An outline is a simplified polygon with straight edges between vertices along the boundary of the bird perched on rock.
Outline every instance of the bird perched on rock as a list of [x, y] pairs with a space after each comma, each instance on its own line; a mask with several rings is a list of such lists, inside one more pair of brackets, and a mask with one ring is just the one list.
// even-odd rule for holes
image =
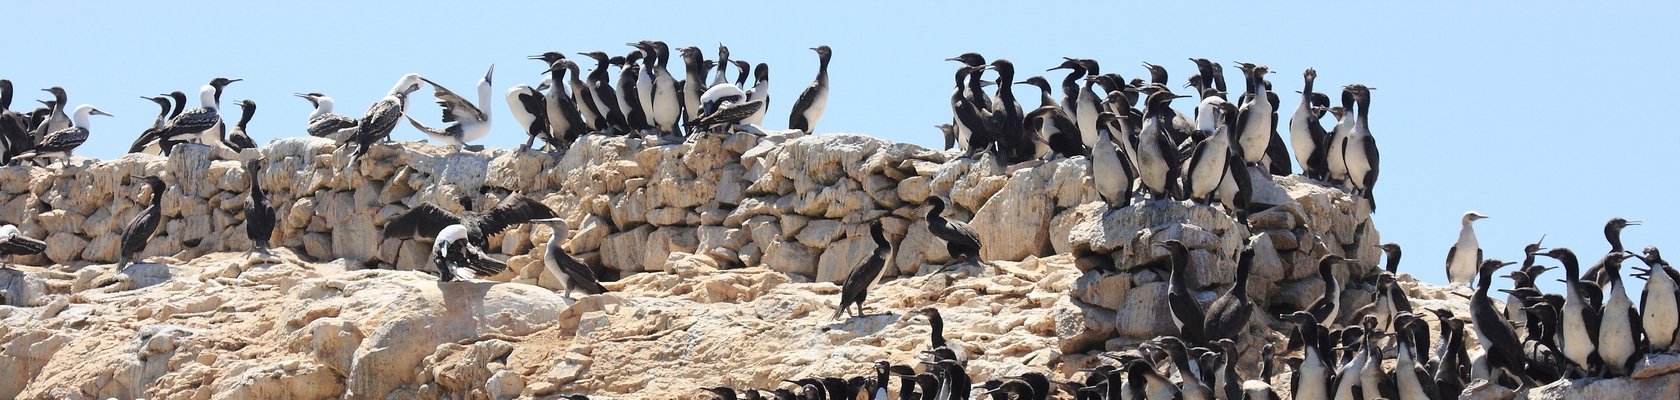
[[977, 231], [967, 223], [948, 220], [941, 215], [946, 207], [946, 203], [944, 199], [938, 196], [929, 196], [923, 201], [930, 206], [925, 218], [928, 225], [928, 230], [936, 237], [946, 242], [946, 248], [952, 257], [961, 259], [965, 262], [981, 263], [980, 249], [981, 245]]
[[117, 266], [119, 271], [126, 269], [137, 254], [141, 251], [157, 232], [162, 220], [162, 209], [161, 204], [163, 197], [164, 185], [162, 180], [155, 176], [149, 176], [144, 178], [151, 196], [150, 205], [144, 209], [126, 225], [123, 231], [118, 262]]
[[574, 290], [581, 289], [588, 294], [601, 294], [607, 291], [598, 280], [590, 267], [575, 259], [561, 246], [563, 241], [568, 237], [569, 231], [567, 223], [561, 218], [530, 219], [530, 222], [544, 224], [550, 226], [553, 232], [545, 247], [543, 262], [545, 269], [565, 286], [564, 296], [569, 297]]
[[296, 93], [295, 96], [308, 100], [314, 108], [307, 120], [306, 131], [310, 136], [327, 138], [341, 143], [350, 138], [355, 132], [358, 121], [350, 117], [333, 113], [334, 99], [318, 92], [310, 93]]
[[268, 202], [266, 195], [259, 183], [259, 176], [261, 157], [247, 162], [247, 171], [250, 181], [247, 200], [244, 205], [244, 213], [248, 238], [252, 241], [255, 251], [266, 252], [270, 247], [270, 241], [275, 225], [275, 212]]
[[811, 49], [819, 54], [819, 70], [814, 82], [803, 91], [794, 105], [790, 116], [789, 129], [796, 129], [811, 135], [815, 126], [824, 113], [829, 92], [828, 68], [832, 52], [829, 46], [823, 45]]
[[[479, 276], [493, 275], [501, 272], [507, 266], [481, 253], [488, 245], [488, 237], [500, 233], [512, 225], [525, 223], [535, 219], [548, 219], [557, 217], [551, 209], [542, 203], [519, 194], [512, 194], [488, 212], [455, 214], [427, 202], [416, 207], [390, 221], [385, 227], [382, 234], [384, 238], [434, 237], [434, 262], [438, 262], [443, 281], [452, 281], [456, 277], [454, 268], [468, 268]], [[461, 201], [464, 208], [470, 209], [470, 199], [463, 196]]]
[[442, 122], [451, 123], [443, 129], [438, 129], [427, 127], [411, 117], [405, 115], [411, 124], [432, 139], [446, 145], [453, 146], [458, 152], [468, 143], [481, 139], [490, 133], [490, 115], [492, 77], [494, 69], [493, 64], [477, 86], [478, 100], [476, 104], [424, 77], [419, 79], [433, 86], [437, 104], [443, 108]]
[[877, 281], [891, 251], [890, 243], [885, 236], [884, 229], [879, 219], [870, 225], [870, 235], [877, 247], [869, 257], [851, 271], [843, 283], [840, 302], [832, 318], [838, 318], [845, 313], [848, 305], [857, 305], [857, 316], [863, 316], [863, 304], [866, 299], [868, 288]]
[[24, 236], [16, 226], [11, 224], [0, 224], [0, 255], [7, 258], [7, 264], [0, 264], [0, 268], [10, 268], [10, 257], [21, 255], [30, 255], [42, 253], [47, 247], [45, 242]]

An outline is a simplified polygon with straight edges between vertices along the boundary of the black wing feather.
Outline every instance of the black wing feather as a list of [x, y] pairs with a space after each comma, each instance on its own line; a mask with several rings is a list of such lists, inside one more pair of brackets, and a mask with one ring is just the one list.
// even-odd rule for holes
[[382, 232], [382, 238], [412, 238], [416, 237], [433, 238], [440, 231], [447, 226], [460, 223], [461, 217], [437, 207], [428, 202], [412, 209], [386, 224]]
[[485, 238], [503, 232], [508, 226], [527, 222], [533, 219], [555, 218], [556, 214], [547, 206], [531, 198], [518, 194], [514, 194], [505, 199], [501, 203], [472, 222], [470, 229]]

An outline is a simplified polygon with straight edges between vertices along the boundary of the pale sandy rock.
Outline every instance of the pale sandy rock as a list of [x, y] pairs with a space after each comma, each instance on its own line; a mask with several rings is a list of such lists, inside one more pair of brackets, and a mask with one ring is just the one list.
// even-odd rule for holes
[[[695, 253], [698, 243], [697, 234], [695, 228], [681, 227], [663, 227], [655, 230], [648, 234], [646, 241], [641, 244], [643, 250], [641, 270], [648, 271], [655, 271], [664, 269], [664, 263], [671, 252]], [[611, 251], [612, 246], [608, 245], [607, 250]]]
[[646, 254], [644, 248], [648, 242], [649, 235], [654, 230], [652, 226], [643, 225], [631, 230], [610, 235], [601, 246], [603, 266], [614, 269], [633, 272], [643, 270], [643, 261]]
[[805, 246], [815, 249], [823, 249], [828, 248], [831, 242], [846, 234], [840, 221], [828, 219], [816, 219], [810, 221], [795, 235], [795, 239]]
[[815, 281], [821, 282], [842, 283], [854, 269], [870, 256], [877, 247], [872, 238], [866, 235], [846, 237], [826, 247], [819, 258], [817, 264]]
[[57, 263], [69, 263], [75, 260], [76, 257], [80, 255], [82, 249], [89, 241], [73, 234], [65, 232], [59, 232], [48, 237], [44, 240], [47, 245], [47, 249], [45, 253], [47, 257]]
[[1088, 304], [1111, 310], [1119, 310], [1133, 286], [1133, 281], [1130, 275], [1122, 273], [1107, 274], [1094, 272], [1088, 272], [1081, 275], [1069, 292], [1069, 296]]
[[981, 245], [981, 258], [988, 260], [1019, 260], [1029, 256], [1043, 256], [1051, 248], [1049, 229], [1054, 206], [1054, 200], [1045, 195], [1046, 182], [1033, 170], [1023, 170], [1010, 177], [1001, 189], [976, 211], [971, 224], [979, 234]]
[[907, 229], [904, 237], [898, 242], [893, 254], [893, 265], [896, 269], [898, 275], [914, 275], [924, 264], [943, 264], [951, 260], [951, 256], [945, 247], [945, 243], [932, 235], [928, 228], [925, 220], [918, 218], [911, 223]]
[[1173, 324], [1170, 313], [1164, 312], [1168, 293], [1168, 285], [1163, 282], [1156, 282], [1135, 287], [1128, 291], [1124, 302], [1116, 312], [1116, 319], [1117, 334], [1128, 338], [1142, 340], [1165, 334], [1176, 334], [1176, 328]]
[[18, 307], [42, 306], [48, 300], [44, 297], [47, 293], [46, 281], [39, 276], [14, 269], [0, 269], [0, 294], [4, 294], [0, 300], [0, 304]]
[[775, 270], [791, 274], [796, 274], [808, 277], [815, 277], [817, 270], [817, 264], [819, 252], [796, 242], [780, 241], [772, 241], [764, 249], [764, 255], [763, 264]]

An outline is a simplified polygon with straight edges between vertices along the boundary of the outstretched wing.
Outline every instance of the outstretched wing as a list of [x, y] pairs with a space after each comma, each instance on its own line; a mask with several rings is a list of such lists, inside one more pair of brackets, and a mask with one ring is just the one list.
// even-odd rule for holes
[[439, 208], [428, 202], [409, 210], [409, 211], [387, 223], [382, 233], [383, 238], [412, 238], [416, 237], [433, 238], [445, 227], [460, 223], [460, 217], [454, 214]]
[[454, 122], [460, 120], [469, 120], [484, 121], [488, 119], [478, 107], [457, 94], [425, 78], [420, 78], [433, 87], [437, 104], [443, 108], [442, 122]]
[[0, 238], [0, 255], [24, 255], [37, 254], [43, 252], [46, 248], [45, 242], [20, 235]]
[[473, 221], [474, 230], [486, 238], [502, 232], [508, 227], [514, 224], [525, 223], [533, 219], [556, 218], [556, 214], [547, 206], [533, 199], [514, 193], [492, 209]]

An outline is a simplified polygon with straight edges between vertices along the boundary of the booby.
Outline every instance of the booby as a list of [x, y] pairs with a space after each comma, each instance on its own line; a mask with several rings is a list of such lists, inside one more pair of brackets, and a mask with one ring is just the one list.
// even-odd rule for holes
[[1133, 181], [1137, 178], [1137, 174], [1129, 157], [1116, 146], [1112, 133], [1124, 121], [1119, 121], [1115, 114], [1106, 112], [1099, 115], [1099, 122], [1097, 146], [1092, 151], [1091, 172], [1093, 184], [1101, 197], [1105, 200], [1112, 210], [1128, 206], [1133, 195]]
[[[1167, 133], [1171, 129], [1170, 114], [1164, 111], [1173, 99], [1184, 97], [1162, 90], [1149, 95], [1145, 111], [1146, 126], [1140, 133], [1137, 142], [1138, 155], [1135, 159], [1143, 184], [1153, 199], [1179, 198], [1181, 191], [1178, 186], [1181, 169], [1181, 162], [1178, 149], [1172, 142]], [[1152, 130], [1147, 121], [1154, 121]]]
[[444, 266], [470, 268], [481, 277], [500, 273], [505, 264], [499, 266], [474, 262], [487, 259], [474, 253], [488, 246], [488, 237], [500, 233], [512, 225], [527, 222], [534, 219], [557, 218], [552, 209], [537, 201], [521, 195], [514, 194], [505, 198], [496, 207], [484, 213], [467, 212], [463, 215], [449, 212], [428, 202], [409, 210], [386, 224], [382, 233], [383, 238], [437, 237], [434, 241], [434, 260], [450, 261], [439, 265], [443, 281], [454, 281], [455, 271]]
[[490, 107], [491, 103], [492, 77], [495, 65], [492, 65], [477, 86], [478, 100], [476, 104], [424, 77], [419, 78], [433, 87], [436, 103], [443, 109], [442, 122], [451, 123], [443, 129], [430, 128], [409, 116], [405, 115], [412, 126], [426, 134], [431, 139], [443, 145], [455, 147], [458, 153], [468, 144], [488, 136], [491, 131]]
[[848, 305], [855, 305], [857, 309], [856, 316], [860, 317], [864, 315], [863, 307], [869, 287], [877, 281], [891, 251], [891, 247], [885, 235], [881, 221], [877, 220], [870, 225], [870, 234], [871, 238], [877, 246], [870, 255], [851, 271], [843, 282], [840, 302], [832, 318], [838, 318], [845, 313]]
[[1483, 260], [1478, 270], [1480, 279], [1475, 294], [1471, 299], [1470, 308], [1472, 323], [1478, 332], [1478, 339], [1485, 353], [1489, 369], [1495, 373], [1502, 371], [1522, 381], [1521, 388], [1534, 387], [1534, 382], [1526, 375], [1521, 342], [1500, 312], [1495, 309], [1488, 294], [1494, 272], [1503, 267], [1515, 264], [1514, 262], [1505, 262], [1495, 259]]
[[1633, 267], [1637, 272], [1636, 276], [1647, 280], [1641, 296], [1640, 309], [1642, 314], [1641, 323], [1647, 338], [1651, 352], [1680, 350], [1680, 273], [1662, 258], [1658, 249], [1652, 245], [1643, 249], [1643, 256], [1638, 256], [1648, 267]]
[[1305, 176], [1314, 179], [1325, 179], [1327, 164], [1327, 149], [1328, 134], [1318, 122], [1323, 113], [1322, 109], [1311, 104], [1314, 93], [1313, 84], [1317, 74], [1314, 69], [1308, 67], [1303, 74], [1304, 82], [1300, 104], [1289, 122], [1290, 142], [1295, 152], [1294, 157], [1301, 167]]
[[661, 41], [644, 41], [637, 44], [649, 53], [646, 64], [646, 75], [651, 77], [651, 95], [648, 100], [650, 120], [660, 134], [671, 135], [680, 133], [678, 122], [682, 115], [682, 100], [678, 93], [678, 84], [668, 70], [669, 48], [667, 44]]
[[506, 269], [507, 264], [484, 253], [481, 247], [471, 243], [469, 229], [462, 224], [452, 224], [441, 229], [433, 240], [432, 261], [440, 276], [440, 281], [445, 282], [456, 281], [456, 276], [469, 273], [478, 277], [494, 275]]
[[602, 294], [607, 291], [601, 284], [591, 268], [571, 256], [562, 246], [562, 242], [569, 237], [569, 227], [563, 218], [538, 218], [529, 221], [549, 226], [553, 231], [545, 246], [545, 251], [543, 257], [543, 264], [546, 271], [561, 282], [565, 289], [563, 296], [569, 298], [574, 290], [580, 289], [587, 294]]
[[595, 112], [602, 118], [595, 121], [590, 130], [597, 131], [609, 130], [621, 133], [627, 133], [630, 129], [626, 120], [625, 111], [621, 106], [623, 104], [610, 81], [607, 69], [612, 60], [603, 52], [595, 51], [584, 53], [577, 53], [594, 59], [598, 65], [590, 72], [585, 92], [589, 93], [593, 101]]
[[1461, 228], [1457, 242], [1449, 250], [1446, 260], [1446, 270], [1450, 283], [1468, 286], [1476, 275], [1478, 266], [1483, 257], [1482, 252], [1473, 228], [1473, 223], [1478, 220], [1489, 218], [1474, 211], [1466, 211], [1461, 219]]
[[259, 157], [249, 160], [246, 164], [246, 172], [249, 177], [250, 182], [243, 208], [247, 236], [253, 245], [253, 251], [262, 252], [267, 252], [269, 248], [276, 221], [275, 211], [267, 200], [266, 194], [259, 184], [260, 170], [260, 165], [263, 159]]
[[77, 107], [74, 112], [73, 123], [70, 127], [51, 132], [44, 137], [29, 150], [17, 155], [16, 159], [49, 158], [57, 158], [67, 164], [74, 149], [86, 142], [89, 136], [89, 115], [95, 115], [110, 116], [112, 115], [85, 104]]
[[1208, 307], [1203, 331], [1209, 340], [1232, 339], [1239, 339], [1245, 331], [1254, 309], [1254, 304], [1248, 297], [1246, 289], [1254, 257], [1254, 248], [1245, 246], [1238, 256], [1235, 279], [1231, 288], [1213, 301]]
[[691, 122], [690, 126], [691, 130], [697, 130], [708, 129], [713, 126], [720, 125], [724, 126], [727, 131], [755, 113], [763, 109], [763, 102], [746, 101], [746, 93], [736, 86], [729, 83], [714, 85], [701, 96], [701, 117]]
[[237, 103], [242, 109], [241, 116], [234, 128], [229, 132], [225, 142], [236, 154], [244, 149], [250, 149], [257, 148], [255, 141], [248, 135], [247, 130], [248, 125], [256, 110], [257, 107], [253, 100], [246, 99]]
[[757, 101], [762, 103], [760, 109], [747, 118], [741, 123], [756, 126], [761, 125], [768, 109], [770, 100], [769, 97], [770, 90], [769, 81], [769, 66], [765, 63], [759, 63], [753, 69], [753, 84], [751, 88], [747, 90], [747, 101]]
[[[549, 141], [552, 137], [549, 133], [549, 125], [545, 95], [537, 89], [524, 84], [520, 84], [512, 87], [507, 91], [506, 100], [515, 122], [528, 137], [527, 142], [520, 147], [519, 152], [531, 148], [539, 137], [544, 139], [550, 150], [559, 148], [556, 143]], [[550, 96], [556, 93], [551, 91]]]
[[1625, 252], [1609, 253], [1601, 262], [1603, 272], [1609, 284], [1605, 289], [1605, 296], [1601, 316], [1597, 347], [1597, 352], [1604, 363], [1609, 377], [1627, 376], [1632, 370], [1634, 365], [1642, 356], [1647, 344], [1642, 324], [1643, 319], [1639, 311], [1635, 309], [1628, 295], [1620, 273], [1621, 263], [1631, 255]]
[[123, 231], [117, 267], [119, 272], [126, 269], [141, 250], [145, 249], [147, 244], [156, 233], [162, 221], [162, 203], [164, 188], [163, 181], [154, 175], [142, 178], [147, 184], [151, 198], [149, 206], [144, 209], [126, 224]]
[[356, 147], [352, 154], [350, 165], [354, 165], [355, 160], [369, 151], [374, 143], [388, 139], [395, 126], [405, 115], [408, 95], [418, 90], [423, 82], [421, 75], [411, 73], [402, 76], [388, 93], [369, 107], [357, 124], [357, 130], [353, 137]]
[[1355, 189], [1354, 194], [1360, 197], [1373, 213], [1376, 209], [1373, 190], [1378, 178], [1380, 159], [1377, 144], [1369, 129], [1368, 120], [1371, 88], [1354, 83], [1355, 97], [1358, 105], [1357, 120], [1352, 132], [1346, 139], [1343, 149], [1350, 185]]
[[[227, 85], [242, 80], [217, 77], [200, 88], [200, 107], [189, 109], [171, 119], [166, 125], [159, 137], [165, 140], [177, 143], [192, 140], [215, 146], [220, 144], [206, 139], [213, 138], [219, 142], [221, 133], [214, 131], [222, 122], [218, 112], [220, 108], [220, 97], [223, 90]], [[165, 146], [164, 151], [170, 151], [172, 146]]]
[[1239, 111], [1240, 115], [1237, 123], [1239, 139], [1238, 144], [1242, 149], [1245, 163], [1257, 165], [1267, 153], [1270, 142], [1274, 111], [1271, 103], [1268, 100], [1268, 91], [1262, 79], [1268, 71], [1266, 66], [1247, 63], [1239, 63], [1248, 83], [1249, 94], [1256, 100], [1242, 104]]
[[[1209, 136], [1195, 144], [1191, 149], [1190, 156], [1184, 175], [1184, 189], [1191, 200], [1201, 204], [1207, 204], [1211, 202], [1214, 191], [1219, 188], [1227, 173], [1231, 171], [1227, 164], [1231, 150], [1231, 138], [1237, 116], [1237, 107], [1227, 102], [1219, 101], [1214, 103], [1213, 117], [1224, 122], [1208, 132]], [[1218, 99], [1210, 96], [1209, 100]]]
[[1203, 330], [1206, 317], [1201, 305], [1194, 298], [1186, 276], [1190, 259], [1188, 249], [1177, 240], [1169, 240], [1162, 242], [1157, 242], [1152, 246], [1167, 248], [1170, 265], [1168, 304], [1174, 324], [1179, 330], [1179, 337], [1191, 345], [1200, 346], [1209, 343]]
[[314, 108], [307, 120], [306, 132], [312, 136], [332, 139], [336, 142], [342, 143], [355, 134], [355, 130], [358, 124], [357, 120], [346, 116], [334, 113], [334, 99], [318, 92], [300, 93], [293, 94], [310, 102]]
[[47, 247], [44, 241], [27, 237], [13, 224], [0, 224], [0, 256], [6, 257], [6, 264], [0, 264], [0, 268], [10, 268], [10, 261], [14, 256], [39, 254], [45, 251]]
[[710, 86], [706, 81], [707, 69], [702, 51], [698, 47], [692, 46], [679, 48], [679, 54], [682, 59], [684, 68], [684, 78], [681, 82], [682, 102], [685, 121], [692, 121], [700, 117], [699, 100], [700, 95]]
[[938, 196], [929, 196], [923, 201], [930, 206], [925, 216], [929, 232], [937, 238], [946, 242], [946, 248], [951, 257], [978, 264], [982, 263], [980, 250], [981, 246], [978, 233], [974, 228], [965, 222], [948, 220], [942, 214], [946, 206], [945, 200]]
[[803, 91], [793, 106], [788, 125], [789, 129], [797, 129], [808, 134], [813, 133], [813, 129], [824, 113], [829, 92], [828, 68], [832, 53], [831, 48], [825, 44], [811, 49], [819, 54], [819, 69], [814, 82]]

